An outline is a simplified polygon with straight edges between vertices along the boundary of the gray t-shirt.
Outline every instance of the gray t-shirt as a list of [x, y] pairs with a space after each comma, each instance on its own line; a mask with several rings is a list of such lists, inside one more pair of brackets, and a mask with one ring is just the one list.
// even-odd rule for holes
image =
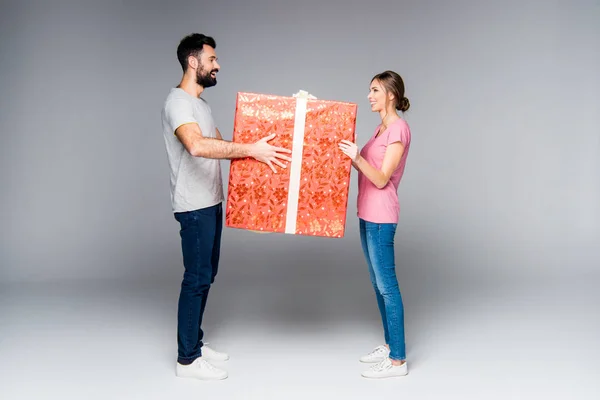
[[171, 199], [173, 212], [185, 212], [209, 207], [224, 201], [220, 160], [192, 156], [175, 135], [175, 130], [182, 125], [189, 123], [197, 123], [204, 137], [216, 138], [216, 129], [209, 105], [204, 99], [197, 98], [178, 88], [172, 88], [164, 104], [162, 112], [162, 121], [164, 138], [171, 172], [170, 177]]

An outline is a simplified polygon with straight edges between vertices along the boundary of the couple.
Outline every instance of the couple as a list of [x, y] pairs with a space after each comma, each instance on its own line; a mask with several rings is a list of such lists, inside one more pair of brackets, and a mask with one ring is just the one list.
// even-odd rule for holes
[[[178, 306], [177, 338], [178, 342], [177, 376], [209, 380], [226, 379], [227, 372], [212, 365], [212, 361], [226, 361], [230, 356], [211, 349], [203, 343], [202, 319], [209, 291], [218, 270], [223, 215], [222, 204], [224, 200], [222, 178], [219, 160], [251, 157], [266, 164], [276, 173], [276, 166], [286, 168], [285, 161], [290, 161], [291, 150], [272, 146], [268, 142], [276, 136], [270, 135], [252, 144], [240, 144], [223, 140], [211, 114], [210, 106], [201, 97], [204, 89], [216, 85], [216, 75], [220, 68], [215, 52], [216, 44], [213, 38], [196, 33], [182, 39], [177, 50], [177, 56], [183, 70], [183, 76], [179, 85], [170, 91], [162, 111], [162, 123], [170, 171], [171, 200], [175, 219], [179, 221], [184, 270]], [[400, 76], [391, 70], [377, 75], [371, 80], [368, 98], [372, 111], [380, 113], [381, 123], [360, 153], [354, 143], [343, 141], [339, 143], [340, 150], [352, 160], [352, 164], [359, 174], [358, 213], [362, 246], [381, 315], [386, 342], [361, 358], [362, 362], [374, 364], [361, 375], [368, 378], [383, 378], [407, 375], [405, 347], [403, 304], [395, 272], [394, 249], [394, 237], [399, 215], [398, 186], [403, 174], [411, 138], [409, 127], [396, 111], [407, 111], [410, 104], [404, 93], [404, 85]]]

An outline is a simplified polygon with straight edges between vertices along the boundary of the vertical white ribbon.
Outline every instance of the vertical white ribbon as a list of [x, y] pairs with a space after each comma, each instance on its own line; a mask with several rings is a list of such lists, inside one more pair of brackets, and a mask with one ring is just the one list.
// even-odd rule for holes
[[305, 126], [306, 119], [307, 103], [309, 98], [315, 99], [315, 97], [302, 90], [295, 94], [296, 102], [295, 119], [293, 137], [292, 151], [290, 169], [290, 180], [288, 192], [287, 208], [285, 230], [285, 234], [295, 234], [298, 210], [299, 193], [300, 185]]

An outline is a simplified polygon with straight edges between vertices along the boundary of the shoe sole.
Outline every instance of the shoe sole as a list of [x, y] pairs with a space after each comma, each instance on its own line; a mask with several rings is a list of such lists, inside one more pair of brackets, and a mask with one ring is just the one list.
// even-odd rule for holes
[[384, 360], [384, 358], [379, 358], [381, 359], [370, 360], [360, 359], [358, 360], [362, 363], [378, 363]]
[[214, 381], [223, 380], [228, 378], [228, 375], [227, 375], [223, 377], [199, 377], [194, 375], [180, 374], [176, 374], [176, 377], [186, 379], [196, 379], [204, 381]]
[[367, 379], [379, 379], [392, 378], [396, 378], [403, 377], [408, 375], [409, 371], [408, 369], [404, 369], [405, 373], [403, 374], [398, 375], [382, 376], [366, 376], [363, 371], [363, 373], [361, 373], [361, 376]]
[[395, 378], [399, 378], [404, 377], [408, 375], [408, 372], [407, 374], [401, 375], [384, 376], [374, 377], [370, 376], [366, 376], [361, 374], [362, 377], [368, 379], [380, 379]]

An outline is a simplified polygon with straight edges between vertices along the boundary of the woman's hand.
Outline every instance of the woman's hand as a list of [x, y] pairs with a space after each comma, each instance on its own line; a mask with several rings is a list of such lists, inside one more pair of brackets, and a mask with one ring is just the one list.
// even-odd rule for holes
[[358, 148], [356, 144], [350, 141], [346, 140], [343, 140], [339, 143], [339, 147], [341, 151], [351, 159], [353, 163], [357, 162], [360, 156], [360, 153], [358, 152]]

